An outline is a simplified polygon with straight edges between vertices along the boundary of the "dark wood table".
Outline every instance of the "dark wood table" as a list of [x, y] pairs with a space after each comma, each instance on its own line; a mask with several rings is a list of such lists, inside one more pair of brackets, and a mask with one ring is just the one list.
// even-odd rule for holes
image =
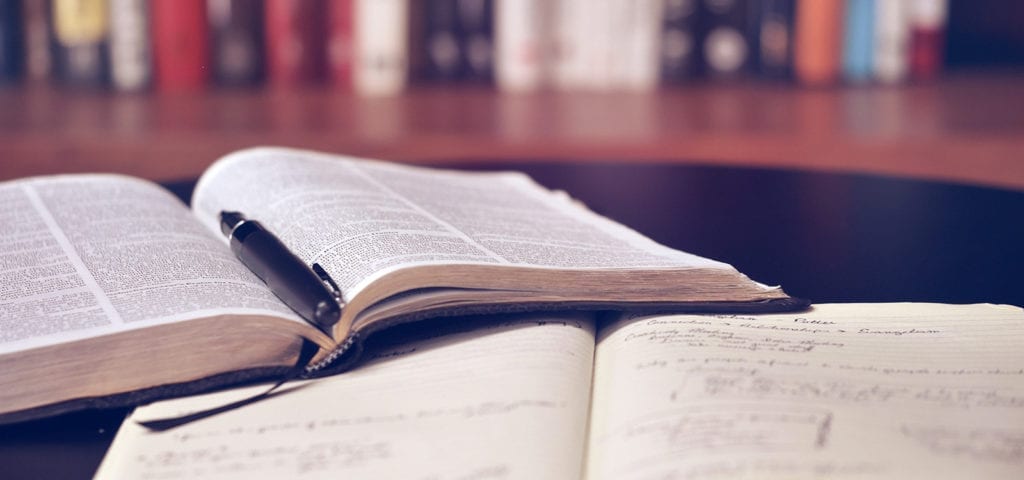
[[[549, 187], [564, 189], [600, 213], [612, 217], [669, 246], [731, 263], [757, 281], [783, 285], [788, 293], [817, 302], [870, 302], [923, 301], [953, 303], [989, 302], [1024, 305], [1024, 192], [868, 176], [773, 170], [654, 164], [543, 163], [536, 161], [501, 164], [486, 163], [487, 169], [510, 168], [524, 170]], [[127, 410], [77, 412], [48, 419], [0, 427], [0, 478], [88, 478], [94, 473]], [[185, 181], [167, 185], [180, 196], [187, 199], [195, 182]]]

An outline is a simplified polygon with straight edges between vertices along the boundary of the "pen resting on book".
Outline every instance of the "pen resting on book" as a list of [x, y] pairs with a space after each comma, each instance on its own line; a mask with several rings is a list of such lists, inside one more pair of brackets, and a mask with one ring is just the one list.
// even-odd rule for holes
[[327, 333], [341, 317], [340, 292], [332, 288], [333, 283], [322, 269], [317, 272], [296, 256], [272, 233], [256, 221], [247, 219], [241, 212], [223, 211], [219, 214], [221, 231], [229, 238], [230, 248], [241, 261], [269, 287], [271, 291], [300, 316]]

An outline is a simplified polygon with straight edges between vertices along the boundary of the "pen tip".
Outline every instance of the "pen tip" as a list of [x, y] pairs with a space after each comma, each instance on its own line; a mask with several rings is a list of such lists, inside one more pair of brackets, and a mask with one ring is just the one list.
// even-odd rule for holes
[[246, 220], [244, 216], [240, 212], [232, 211], [220, 211], [220, 229], [225, 236], [230, 236], [234, 228], [240, 223]]

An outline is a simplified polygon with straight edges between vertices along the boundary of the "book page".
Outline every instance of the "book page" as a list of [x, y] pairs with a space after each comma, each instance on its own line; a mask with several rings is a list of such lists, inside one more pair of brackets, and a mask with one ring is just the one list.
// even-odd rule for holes
[[73, 175], [0, 183], [0, 354], [35, 347], [167, 322], [226, 313], [256, 313], [274, 315], [301, 321], [234, 257], [228, 248], [198, 223], [183, 204], [162, 188], [141, 180], [111, 175]]
[[594, 397], [587, 470], [589, 479], [797, 479], [806, 478], [863, 479], [949, 478], [1024, 479], [1024, 311], [1017, 307], [982, 305], [962, 306], [927, 304], [822, 304], [805, 313], [756, 316], [662, 316], [628, 320], [602, 331], [596, 355]]
[[470, 479], [576, 479], [581, 473], [594, 346], [593, 325], [588, 317], [529, 316], [497, 318], [486, 329], [400, 344], [376, 351], [370, 363], [341, 375], [286, 385], [283, 392], [250, 405], [160, 433], [149, 432], [134, 422], [138, 419], [158, 418], [220, 405], [267, 387], [250, 388], [159, 403], [137, 409], [123, 424], [101, 466], [97, 478], [178, 479], [327, 478], [337, 479], [388, 478], [443, 480]]
[[264, 148], [234, 153], [211, 167], [200, 181], [193, 198], [193, 208], [208, 227], [219, 232], [218, 217], [221, 210], [237, 210], [267, 226], [304, 261], [323, 265], [349, 300], [371, 279], [397, 267], [436, 263], [499, 264], [557, 268], [619, 268], [664, 267], [731, 269], [728, 265], [666, 248], [623, 226], [590, 212], [564, 195], [546, 190], [519, 173], [480, 173], [425, 169], [295, 150]]

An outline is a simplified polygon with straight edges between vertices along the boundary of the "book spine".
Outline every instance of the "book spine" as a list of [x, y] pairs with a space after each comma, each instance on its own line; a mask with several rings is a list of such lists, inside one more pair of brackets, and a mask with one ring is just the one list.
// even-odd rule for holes
[[585, 35], [591, 48], [584, 50], [588, 53], [587, 74], [584, 80], [584, 87], [591, 90], [604, 91], [613, 88], [614, 74], [612, 70], [612, 60], [615, 42], [619, 39], [612, 37], [615, 31], [613, 13], [615, 4], [615, 0], [608, 0], [604, 2], [599, 2], [595, 5], [591, 2], [590, 10], [585, 17], [587, 30]]
[[602, 91], [610, 88], [612, 79], [610, 59], [612, 24], [611, 14], [612, 6], [610, 1], [592, 2], [576, 0], [578, 10], [575, 14], [579, 17], [578, 24], [577, 37], [580, 62], [578, 66], [578, 78], [575, 79], [577, 88], [585, 90]]
[[425, 24], [423, 29], [422, 54], [426, 60], [423, 72], [412, 72], [414, 77], [430, 82], [449, 82], [457, 80], [463, 76], [464, 70], [461, 35], [458, 26], [457, 0], [420, 0], [426, 3], [426, 11], [423, 20]]
[[753, 15], [751, 36], [755, 45], [754, 63], [757, 73], [764, 78], [788, 78], [792, 75], [794, 32], [794, 0], [764, 0], [755, 4], [758, 11]]
[[24, 56], [22, 52], [22, 21], [21, 2], [17, 0], [0, 0], [0, 84], [15, 81], [21, 78], [23, 70]]
[[660, 35], [660, 75], [662, 83], [679, 83], [697, 75], [699, 67], [699, 56], [697, 50], [698, 16], [698, 0], [664, 0], [662, 15], [662, 25]]
[[209, 53], [208, 28], [205, 2], [201, 0], [152, 0], [150, 4], [151, 8], [151, 22], [153, 34], [153, 47], [156, 70], [156, 84], [159, 89], [168, 91], [179, 90], [192, 90], [202, 88], [207, 83], [208, 77]]
[[105, 86], [107, 79], [107, 48], [106, 43], [109, 26], [107, 3], [103, 0], [55, 0], [52, 5], [53, 36], [54, 44], [53, 66], [55, 74], [62, 83], [69, 86], [92, 87]]
[[551, 5], [550, 0], [496, 0], [495, 11], [495, 38], [496, 56], [495, 60], [496, 82], [500, 89], [507, 91], [531, 91], [543, 87], [547, 81], [545, 63], [550, 32], [547, 28], [551, 10], [547, 7]]
[[408, 43], [407, 38], [409, 21], [408, 10], [409, 5], [406, 0], [355, 0], [355, 43], [356, 51], [353, 78], [356, 92], [363, 95], [376, 96], [396, 95], [404, 90], [408, 75]]
[[327, 61], [330, 78], [332, 83], [342, 89], [347, 90], [352, 89], [353, 75], [354, 37], [354, 7], [353, 0], [330, 0], [328, 4], [328, 15], [329, 21], [327, 37]]
[[457, 0], [458, 23], [460, 32], [461, 51], [464, 57], [464, 76], [467, 80], [479, 82], [490, 82], [493, 77], [495, 50], [493, 44], [493, 22], [494, 10], [492, 0]]
[[799, 0], [796, 5], [794, 70], [797, 80], [807, 85], [820, 85], [834, 83], [838, 78], [840, 67], [843, 4], [841, 0]]
[[911, 5], [910, 60], [910, 69], [912, 77], [919, 80], [932, 79], [937, 75], [942, 66], [945, 34], [945, 26], [948, 16], [948, 0], [915, 0]]
[[606, 76], [605, 83], [601, 88], [606, 89], [621, 89], [625, 86], [626, 80], [629, 76], [629, 61], [630, 45], [634, 40], [634, 30], [636, 22], [637, 13], [644, 9], [639, 6], [646, 0], [637, 0], [634, 6], [634, 0], [607, 0], [603, 31], [603, 36], [607, 38], [603, 43], [604, 49], [603, 58], [606, 65], [604, 75]]
[[146, 0], [108, 0], [110, 8], [110, 37], [109, 42], [111, 79], [115, 88], [125, 91], [138, 91], [148, 86], [152, 76], [152, 59], [150, 43], [147, 4]]
[[280, 86], [289, 86], [320, 81], [324, 76], [326, 69], [326, 52], [327, 6], [323, 0], [267, 0], [265, 16], [267, 73], [272, 84]]
[[843, 48], [843, 73], [846, 80], [857, 82], [865, 81], [871, 78], [873, 70], [873, 46], [875, 11], [874, 0], [847, 0]]
[[648, 91], [656, 88], [659, 80], [659, 46], [660, 28], [662, 21], [662, 0], [616, 0], [611, 3], [612, 7], [610, 14], [612, 39], [618, 39], [610, 43], [611, 82], [613, 87], [636, 91]]
[[588, 31], [586, 27], [586, 15], [588, 4], [588, 0], [561, 0], [556, 3], [554, 41], [556, 48], [556, 56], [553, 67], [554, 82], [560, 89], [572, 89], [584, 85], [587, 74]]
[[700, 43], [707, 76], [718, 79], [734, 79], [743, 75], [748, 69], [751, 48], [749, 37], [745, 34], [748, 30], [750, 3], [744, 0], [703, 0]]
[[874, 75], [877, 80], [887, 83], [900, 82], [906, 78], [908, 71], [908, 59], [909, 19], [907, 5], [904, 0], [876, 0], [876, 11], [874, 49], [874, 56], [875, 62]]
[[261, 0], [207, 0], [207, 11], [211, 42], [211, 53], [214, 78], [218, 84], [232, 86], [246, 86], [258, 84], [263, 79], [263, 4]]
[[613, 28], [611, 16], [612, 6], [609, 2], [592, 2], [588, 0], [563, 0], [559, 5], [557, 16], [557, 41], [558, 55], [555, 68], [556, 85], [561, 89], [606, 90], [612, 86], [610, 58], [612, 47], [611, 33]]
[[22, 4], [23, 10], [23, 20], [25, 71], [27, 78], [33, 81], [41, 81], [50, 79], [52, 67], [51, 42], [52, 28], [50, 2], [46, 0], [24, 0]]

